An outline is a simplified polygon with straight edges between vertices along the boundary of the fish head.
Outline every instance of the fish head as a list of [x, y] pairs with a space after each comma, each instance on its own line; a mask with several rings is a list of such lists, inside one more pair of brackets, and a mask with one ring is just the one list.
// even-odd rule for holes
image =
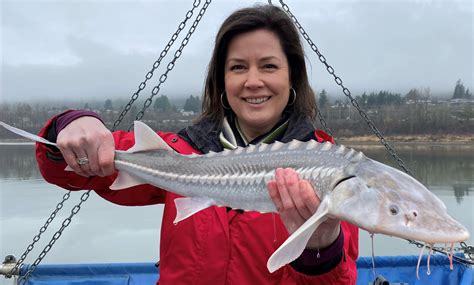
[[352, 176], [348, 176], [335, 186], [331, 194], [331, 212], [337, 217], [355, 224], [371, 233], [379, 233], [406, 239], [421, 241], [429, 244], [459, 242], [469, 239], [469, 233], [467, 229], [448, 214], [447, 209], [443, 202], [423, 185], [415, 179], [407, 174], [389, 166], [367, 158], [356, 167], [349, 167]]

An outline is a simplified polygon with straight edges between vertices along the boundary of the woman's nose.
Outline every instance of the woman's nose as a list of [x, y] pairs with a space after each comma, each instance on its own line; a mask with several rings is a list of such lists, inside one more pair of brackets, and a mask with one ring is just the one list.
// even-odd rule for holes
[[247, 73], [247, 77], [245, 82], [244, 87], [249, 88], [256, 88], [261, 87], [264, 85], [261, 74], [256, 68], [250, 68]]

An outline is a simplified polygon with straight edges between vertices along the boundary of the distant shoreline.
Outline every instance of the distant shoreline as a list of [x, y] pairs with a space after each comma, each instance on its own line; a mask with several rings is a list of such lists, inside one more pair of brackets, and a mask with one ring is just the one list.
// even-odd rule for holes
[[[470, 135], [398, 135], [392, 136], [388, 135], [384, 137], [387, 142], [397, 144], [434, 144], [439, 145], [446, 144], [451, 145], [455, 144], [464, 145], [474, 145], [474, 134]], [[364, 144], [362, 145], [380, 144], [379, 138], [374, 135], [363, 135], [365, 136], [341, 137], [337, 138], [337, 142], [343, 142], [347, 144]]]
[[[385, 136], [386, 141], [393, 145], [413, 145], [417, 144], [428, 145], [454, 145], [474, 147], [474, 134], [470, 135], [440, 135], [442, 136], [434, 135], [407, 135]], [[379, 140], [375, 135], [366, 135], [364, 136], [342, 137], [336, 137], [337, 142], [341, 144], [356, 146], [363, 145], [371, 146], [382, 145]], [[0, 139], [0, 145], [34, 145], [34, 142], [24, 139]]]
[[3, 145], [33, 145], [36, 143], [34, 142], [23, 140], [0, 140], [0, 146]]

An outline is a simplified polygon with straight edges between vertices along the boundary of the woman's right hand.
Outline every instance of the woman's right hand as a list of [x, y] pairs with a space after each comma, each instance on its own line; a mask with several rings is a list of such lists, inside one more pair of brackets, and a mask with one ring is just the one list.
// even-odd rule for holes
[[[112, 134], [99, 119], [89, 116], [85, 116], [77, 119], [68, 124], [65, 128], [60, 131], [57, 137], [57, 144], [67, 164], [78, 174], [85, 177], [94, 176], [109, 176], [115, 172], [114, 162], [115, 146], [114, 140]], [[80, 158], [87, 158], [88, 163], [79, 165], [77, 160]]]

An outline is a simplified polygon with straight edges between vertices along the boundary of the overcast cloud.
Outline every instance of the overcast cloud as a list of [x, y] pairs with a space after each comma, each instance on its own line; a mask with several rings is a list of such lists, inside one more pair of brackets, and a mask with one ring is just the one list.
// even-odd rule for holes
[[[81, 100], [108, 98], [127, 98], [134, 92], [183, 18], [194, 1], [17, 1], [1, 0], [1, 102], [67, 98]], [[456, 80], [461, 79], [465, 86], [473, 90], [473, 1], [365, 1], [288, 1], [287, 4], [348, 88], [356, 94], [365, 91], [387, 90], [405, 93], [416, 87], [430, 87], [434, 95], [452, 93]], [[205, 73], [217, 28], [226, 16], [237, 8], [252, 5], [260, 1], [218, 1], [214, 0], [160, 91], [170, 97], [200, 95]], [[318, 91], [324, 88], [332, 94], [342, 94], [310, 48], [305, 45], [312, 85]], [[191, 24], [189, 23], [147, 87], [155, 86]], [[149, 96], [151, 88], [146, 88], [141, 97]]]

